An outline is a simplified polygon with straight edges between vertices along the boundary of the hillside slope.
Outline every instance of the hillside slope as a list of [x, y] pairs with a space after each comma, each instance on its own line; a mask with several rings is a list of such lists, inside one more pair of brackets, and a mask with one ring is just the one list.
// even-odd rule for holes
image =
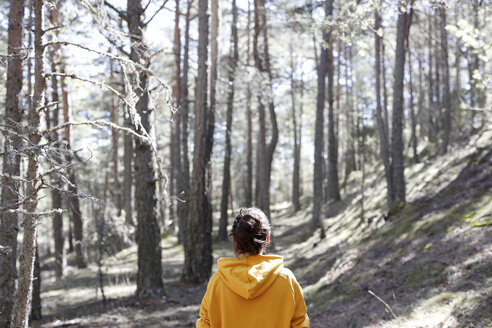
[[[408, 167], [406, 173], [408, 203], [400, 213], [386, 223], [382, 215], [385, 199], [384, 176], [381, 170], [368, 175], [365, 193], [365, 220], [360, 220], [360, 194], [359, 177], [353, 176], [347, 185], [343, 202], [326, 206], [327, 217], [324, 221], [328, 237], [320, 242], [318, 235], [307, 237], [298, 225], [307, 226], [310, 216], [310, 207], [291, 218], [287, 208], [279, 211], [276, 216], [284, 218], [274, 221], [283, 232], [277, 234], [281, 253], [285, 255], [303, 287], [314, 327], [492, 327], [492, 133], [489, 131], [472, 139], [468, 145], [445, 156]], [[302, 244], [291, 247], [302, 239]]]
[[[384, 175], [380, 168], [368, 169], [364, 195], [365, 219], [360, 220], [360, 172], [354, 172], [342, 189], [343, 201], [325, 206], [326, 217], [323, 221], [328, 238], [319, 241], [319, 232], [312, 233], [309, 229], [311, 210], [310, 200], [305, 197], [303, 209], [294, 214], [290, 203], [278, 204], [271, 209], [276, 251], [284, 256], [287, 266], [291, 268], [303, 287], [313, 327], [334, 328], [416, 327], [479, 328], [492, 328], [492, 130], [473, 138], [469, 144], [443, 157], [438, 157], [423, 163], [409, 166], [406, 170], [408, 205], [390, 221], [384, 221], [385, 195]], [[190, 285], [179, 282], [184, 255], [174, 236], [168, 236], [162, 241], [164, 274], [168, 295], [166, 299], [138, 299], [134, 297], [137, 256], [136, 245], [124, 250], [106, 260], [103, 270], [107, 301], [104, 305], [97, 290], [97, 266], [91, 265], [86, 269], [67, 268], [67, 276], [57, 281], [49, 267], [50, 259], [43, 259], [42, 294], [45, 318], [31, 325], [37, 327], [192, 327], [198, 315], [200, 301], [207, 285]], [[215, 243], [214, 257], [233, 256], [231, 243]]]

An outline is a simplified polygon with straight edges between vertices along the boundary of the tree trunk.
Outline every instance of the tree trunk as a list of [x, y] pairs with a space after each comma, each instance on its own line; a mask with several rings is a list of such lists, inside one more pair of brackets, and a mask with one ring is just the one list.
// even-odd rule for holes
[[[271, 137], [268, 143], [266, 141], [266, 119], [265, 104], [266, 100], [262, 99], [260, 94], [258, 111], [259, 115], [259, 136], [257, 152], [257, 160], [258, 166], [257, 177], [256, 200], [257, 206], [261, 208], [270, 219], [270, 195], [271, 173], [271, 167], [274, 153], [278, 139], [278, 128], [273, 100], [268, 101], [268, 108], [271, 132]], [[254, 53], [255, 65], [259, 72], [267, 75], [269, 90], [273, 95], [272, 84], [272, 78], [268, 42], [268, 33], [266, 15], [265, 0], [254, 0], [255, 10], [255, 18]], [[260, 52], [258, 45], [260, 34], [262, 34], [263, 40], [263, 46]]]
[[[340, 197], [338, 175], [338, 146], [337, 137], [335, 129], [334, 104], [334, 69], [333, 46], [331, 31], [328, 31], [329, 44], [327, 51], [327, 63], [328, 85], [328, 171], [328, 185], [326, 198], [329, 200], [340, 201]], [[332, 16], [333, 4], [331, 1], [329, 15]]]
[[[181, 36], [179, 24], [180, 14], [180, 1], [176, 0], [174, 36], [173, 41], [173, 50], [175, 63], [174, 82], [172, 89], [174, 104], [178, 111], [174, 112], [171, 130], [171, 174], [169, 187], [171, 195], [179, 196], [182, 186], [182, 175], [181, 160], [180, 156], [181, 152], [181, 113], [179, 109], [181, 105], [181, 42]], [[175, 231], [176, 221], [175, 208], [177, 213], [177, 204], [171, 202], [170, 207], [171, 231]]]
[[[121, 185], [119, 178], [118, 167], [118, 152], [119, 146], [118, 141], [119, 137], [119, 133], [117, 129], [111, 129], [111, 136], [112, 146], [111, 157], [112, 165], [113, 187], [111, 188], [113, 201], [116, 207], [117, 212], [117, 216], [121, 216], [121, 211], [123, 206], [122, 202]], [[110, 97], [110, 101], [109, 105], [111, 122], [117, 125], [118, 123], [118, 119], [116, 111], [115, 101], [115, 97], [111, 92]], [[113, 61], [114, 60], [110, 59], [110, 79], [114, 84], [114, 74]]]
[[[386, 132], [389, 137], [390, 133], [389, 118], [388, 104], [388, 100], [389, 98], [387, 94], [386, 70], [385, 49], [384, 41], [384, 37], [381, 37], [381, 49], [382, 71], [383, 93], [383, 118], [386, 129]], [[390, 168], [391, 170], [391, 165]]]
[[[328, 44], [331, 36], [329, 31], [323, 31], [323, 41], [321, 47], [320, 58], [317, 73], [318, 77], [317, 88], [317, 107], [316, 114], [315, 137], [314, 169], [313, 190], [313, 211], [311, 223], [313, 229], [320, 227], [321, 231], [321, 237], [324, 238], [325, 234], [322, 222], [322, 213], [323, 191], [322, 184], [323, 178], [322, 173], [324, 133], [324, 113], [326, 85], [326, 77], [328, 61], [328, 51], [323, 44], [323, 43]], [[325, 0], [325, 17], [328, 17], [332, 15], [333, 7], [333, 0]]]
[[[132, 189], [133, 185], [133, 160], [134, 156], [133, 141], [132, 135], [126, 134], [124, 136], [124, 151], [123, 160], [124, 164], [123, 181], [123, 190], [122, 194], [123, 198], [123, 207], [125, 211], [125, 223], [128, 225], [134, 226], [135, 224], [133, 217], [133, 205], [132, 207], [133, 197]], [[124, 115], [124, 127], [129, 128], [133, 128], [129, 114], [125, 112]]]
[[184, 246], [185, 252], [185, 263], [182, 276], [185, 281], [198, 283], [207, 281], [210, 276], [213, 262], [211, 233], [212, 227], [212, 210], [209, 198], [210, 192], [210, 161], [213, 133], [210, 129], [213, 121], [213, 107], [207, 107], [207, 82], [208, 35], [209, 31], [208, 14], [208, 0], [199, 0], [198, 19], [198, 68], [196, 86], [195, 106], [193, 168], [193, 177], [191, 185], [191, 203]]
[[[61, 278], [64, 273], [64, 269], [66, 265], [66, 252], [64, 247], [65, 241], [63, 230], [63, 218], [62, 213], [58, 212], [53, 215], [53, 235], [55, 250], [54, 254], [55, 260], [55, 274], [57, 278]], [[57, 190], [62, 188], [62, 182], [59, 174], [54, 174], [52, 183], [58, 189], [51, 189], [52, 207], [54, 209], [62, 209], [62, 199], [60, 191]], [[59, 102], [59, 93], [58, 78], [56, 75], [52, 75], [51, 80], [51, 88], [52, 94], [51, 99], [53, 103]], [[56, 62], [59, 61], [59, 47], [55, 46], [53, 50], [49, 54], [49, 58], [51, 62], [51, 70], [53, 73], [57, 71], [57, 67]], [[60, 106], [57, 104], [53, 109], [51, 122], [53, 126], [59, 126], [59, 110]], [[60, 149], [62, 140], [61, 142], [58, 132], [54, 132], [51, 140], [54, 149]], [[52, 25], [55, 26], [59, 23], [57, 17], [58, 13], [56, 9], [51, 9], [49, 12], [49, 17]], [[54, 159], [59, 165], [63, 162], [59, 151], [57, 150], [53, 155]]]
[[32, 302], [30, 318], [32, 320], [40, 320], [42, 317], [42, 312], [41, 295], [40, 297], [41, 289], [41, 274], [39, 256], [39, 249], [38, 244], [36, 239], [35, 253], [35, 257], [33, 273], [33, 283], [32, 298]]
[[[30, 196], [30, 200], [25, 203], [24, 208], [30, 214], [24, 215], [23, 225], [24, 231], [22, 250], [19, 263], [19, 275], [13, 311], [11, 327], [22, 328], [27, 328], [31, 302], [36, 239], [37, 221], [38, 219], [35, 214], [38, 202], [37, 193], [43, 185], [42, 181], [39, 181], [39, 156], [38, 152], [30, 152], [28, 156], [28, 165], [26, 178], [29, 182], [27, 185], [26, 194]], [[34, 36], [35, 64], [35, 79], [33, 101], [33, 109], [31, 115], [29, 135], [29, 141], [33, 146], [37, 146], [41, 140], [40, 125], [40, 109], [44, 104], [44, 93], [46, 85], [43, 66], [44, 56], [44, 49], [42, 37], [44, 33], [43, 28], [43, 0], [39, 0], [35, 2], [34, 13], [35, 13], [34, 28]]]
[[[1, 192], [1, 202], [2, 206], [14, 205], [11, 212], [1, 210], [0, 215], [0, 245], [11, 249], [7, 256], [0, 256], [0, 302], [0, 327], [4, 328], [9, 326], [14, 301], [13, 297], [15, 290], [17, 248], [18, 222], [17, 206], [15, 204], [19, 202], [19, 182], [5, 176], [20, 176], [20, 156], [15, 152], [22, 147], [21, 138], [14, 135], [10, 136], [6, 135], [4, 149], [6, 156], [3, 157], [3, 174]], [[17, 132], [16, 124], [21, 122], [22, 118], [21, 100], [22, 82], [22, 59], [20, 55], [22, 48], [22, 37], [24, 9], [24, 0], [10, 0], [8, 36], [8, 55], [13, 57], [8, 60], [5, 108], [5, 124]]]
[[351, 172], [355, 170], [356, 167], [355, 162], [355, 151], [353, 131], [353, 90], [352, 65], [351, 48], [346, 46], [345, 47], [345, 65], [344, 69], [345, 73], [345, 79], [350, 82], [350, 87], [347, 82], [345, 91], [346, 95], [345, 111], [346, 121], [346, 139], [345, 162], [345, 181]]
[[418, 163], [419, 159], [417, 149], [417, 134], [416, 130], [417, 124], [417, 120], [415, 116], [414, 96], [413, 83], [413, 75], [411, 55], [411, 51], [409, 41], [409, 37], [407, 40], [408, 63], [409, 85], [410, 102], [409, 107], [410, 107], [411, 127], [411, 137], [412, 145], [413, 159], [413, 163]]
[[[83, 237], [83, 224], [79, 201], [77, 184], [73, 168], [69, 168], [68, 171], [70, 184], [68, 188], [69, 194], [69, 209], [71, 212], [71, 218], [73, 226], [73, 237], [75, 241], [75, 251], [77, 266], [79, 268], [83, 268], [87, 267], [87, 264], [85, 248]], [[61, 76], [60, 80], [62, 99], [64, 122], [65, 123], [71, 122], [71, 110], [69, 106], [67, 88], [65, 78], [65, 76]], [[66, 145], [67, 149], [71, 149], [71, 127], [67, 124], [64, 129], [64, 137], [66, 141]], [[52, 24], [56, 26], [60, 24], [58, 20], [58, 13], [57, 9], [51, 10], [53, 21], [52, 19]], [[61, 73], [65, 73], [65, 66], [63, 58], [60, 53], [60, 69]], [[69, 153], [66, 158], [69, 163], [71, 163], [73, 159]]]
[[405, 203], [405, 187], [403, 145], [403, 96], [404, 80], [405, 48], [404, 44], [405, 40], [407, 17], [406, 11], [399, 9], [397, 25], [396, 50], [395, 55], [394, 83], [393, 90], [393, 105], [392, 128], [392, 136], [391, 149], [393, 174], [394, 200], [398, 202]]
[[376, 122], [378, 131], [379, 139], [380, 154], [382, 159], [385, 173], [387, 193], [387, 205], [389, 210], [391, 208], [392, 194], [393, 187], [392, 186], [392, 179], [390, 165], [388, 134], [382, 113], [381, 92], [381, 46], [382, 40], [378, 33], [378, 31], [382, 28], [381, 23], [381, 17], [378, 11], [376, 9], [375, 14], [375, 68], [376, 90]]
[[446, 5], [444, 1], [440, 1], [440, 3], [438, 7], [438, 11], [440, 16], [441, 54], [441, 60], [443, 87], [443, 93], [442, 104], [444, 108], [445, 112], [444, 116], [443, 133], [442, 153], [445, 154], [447, 153], [450, 140], [452, 114], [450, 90], [449, 72], [448, 53], [447, 37], [446, 24]]
[[435, 42], [434, 47], [434, 52], [435, 62], [434, 60], [435, 67], [434, 72], [435, 70], [435, 82], [434, 86], [435, 88], [434, 92], [435, 96], [436, 111], [437, 117], [436, 123], [436, 127], [439, 131], [443, 128], [442, 124], [443, 120], [442, 112], [441, 83], [440, 73], [442, 69], [441, 65], [441, 61], [439, 60], [441, 48], [440, 43], [440, 25], [438, 16], [433, 16], [434, 20], [433, 22], [435, 26], [434, 27], [435, 34], [434, 38]]
[[189, 212], [190, 200], [190, 178], [188, 152], [188, 132], [189, 110], [188, 85], [189, 60], [190, 24], [190, 14], [193, 2], [193, 0], [187, 0], [187, 9], [185, 19], [185, 33], [183, 55], [183, 68], [181, 92], [181, 111], [180, 115], [181, 127], [181, 152], [180, 156], [182, 177], [180, 178], [178, 187], [180, 200], [177, 205], [179, 232], [179, 239], [181, 243], [184, 243]]
[[[249, 207], [252, 206], [253, 200], [253, 163], [252, 128], [252, 120], [251, 99], [252, 95], [250, 82], [248, 78], [246, 95], [247, 127], [247, 141], [246, 168], [247, 172], [246, 173], [245, 200], [245, 206]], [[247, 32], [247, 61], [246, 66], [249, 67], [250, 63], [250, 24], [251, 18], [250, 1], [248, 0]]]
[[237, 11], [236, 0], [232, 0], [232, 11], [231, 44], [229, 59], [228, 82], [227, 106], [226, 123], [226, 137], [224, 163], [221, 202], [221, 212], [219, 230], [219, 239], [225, 241], [226, 241], [228, 237], [227, 228], [228, 222], [227, 218], [228, 202], [231, 191], [231, 176], [230, 172], [231, 156], [232, 149], [231, 144], [232, 121], [234, 101], [235, 81], [235, 72], [238, 61], [238, 41], [237, 18]]
[[[165, 294], [162, 276], [160, 237], [160, 230], [157, 219], [158, 211], [156, 183], [157, 179], [156, 172], [156, 158], [150, 142], [154, 143], [153, 110], [149, 105], [148, 78], [147, 73], [143, 71], [138, 71], [138, 84], [134, 87], [138, 100], [135, 106], [141, 119], [141, 125], [137, 126], [137, 132], [141, 134], [146, 133], [152, 140], [145, 142], [139, 139], [135, 139], [135, 202], [137, 214], [137, 228], [136, 237], [138, 248], [138, 266], [136, 295], [140, 297], [159, 297]], [[127, 0], [127, 18], [131, 44], [131, 60], [146, 67], [150, 66], [148, 49], [143, 37], [144, 25], [142, 21], [143, 8], [140, 0]]]
[[290, 73], [290, 85], [291, 101], [292, 111], [293, 133], [293, 158], [294, 162], [292, 186], [292, 201], [294, 208], [296, 212], [300, 210], [300, 147], [300, 143], [298, 137], [298, 129], [296, 108], [296, 104], [295, 93], [296, 87], [294, 77], [295, 69], [296, 69], [294, 61], [293, 54], [292, 39], [289, 46], [290, 64], [291, 68]]
[[434, 88], [433, 65], [432, 42], [432, 17], [433, 16], [429, 15], [428, 24], [429, 31], [428, 38], [428, 91], [428, 106], [427, 119], [429, 134], [429, 138], [431, 142], [435, 142], [437, 138], [435, 125], [434, 123], [436, 108], [436, 103], [434, 99]]

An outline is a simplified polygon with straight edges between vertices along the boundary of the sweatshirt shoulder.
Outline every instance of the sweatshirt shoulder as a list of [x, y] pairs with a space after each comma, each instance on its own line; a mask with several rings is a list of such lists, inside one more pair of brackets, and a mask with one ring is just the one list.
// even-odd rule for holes
[[291, 270], [285, 267], [283, 267], [279, 274], [279, 277], [283, 278], [285, 281], [292, 285], [293, 284], [297, 284], [297, 281], [295, 276]]
[[221, 279], [219, 272], [218, 271], [213, 274], [208, 283], [207, 289], [209, 290], [214, 288]]

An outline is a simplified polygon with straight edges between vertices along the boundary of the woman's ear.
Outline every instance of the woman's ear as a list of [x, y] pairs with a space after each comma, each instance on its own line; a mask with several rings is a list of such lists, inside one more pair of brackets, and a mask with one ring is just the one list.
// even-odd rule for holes
[[268, 234], [265, 241], [266, 241], [267, 244], [271, 243], [270, 242], [270, 234]]

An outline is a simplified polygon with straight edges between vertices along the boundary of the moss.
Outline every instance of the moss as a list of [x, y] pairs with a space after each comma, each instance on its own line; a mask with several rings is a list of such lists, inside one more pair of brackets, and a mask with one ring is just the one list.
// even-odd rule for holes
[[403, 253], [403, 249], [399, 249], [395, 252], [399, 255], [401, 255]]
[[429, 250], [435, 247], [432, 243], [427, 243], [424, 248], [425, 250]]
[[470, 222], [472, 228], [479, 228], [483, 227], [492, 226], [492, 217], [481, 217], [483, 218], [476, 219]]

